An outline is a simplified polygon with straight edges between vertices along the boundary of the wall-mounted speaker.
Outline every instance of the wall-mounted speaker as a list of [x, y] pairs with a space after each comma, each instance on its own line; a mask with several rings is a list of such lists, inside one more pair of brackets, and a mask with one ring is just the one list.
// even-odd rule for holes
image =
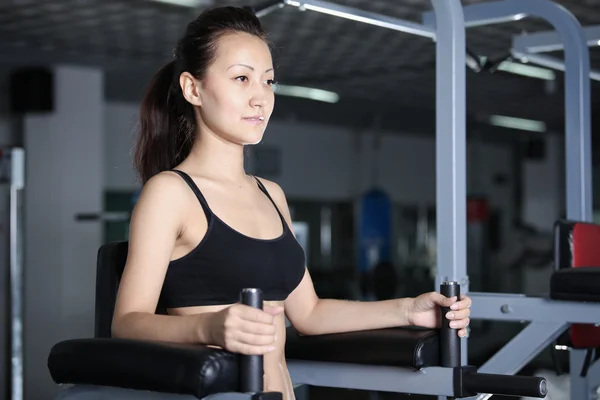
[[29, 113], [52, 112], [54, 109], [54, 80], [53, 73], [49, 68], [41, 67], [26, 67], [12, 70], [9, 78], [10, 106], [12, 112], [19, 114]]

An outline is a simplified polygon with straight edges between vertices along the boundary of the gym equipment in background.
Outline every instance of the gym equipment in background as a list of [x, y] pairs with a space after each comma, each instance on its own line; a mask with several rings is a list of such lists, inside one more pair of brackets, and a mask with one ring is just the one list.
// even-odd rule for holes
[[469, 274], [469, 283], [471, 288], [477, 288], [481, 291], [489, 290], [489, 274], [490, 266], [488, 261], [490, 251], [488, 246], [489, 240], [488, 229], [489, 231], [490, 207], [489, 202], [485, 197], [473, 196], [467, 196], [467, 218], [466, 233], [467, 237], [466, 241], [467, 245], [467, 270]]
[[374, 188], [365, 193], [360, 199], [359, 208], [357, 244], [358, 250], [358, 275], [361, 281], [362, 295], [366, 298], [371, 298], [373, 295], [373, 289], [369, 278], [375, 266], [383, 263], [387, 263], [391, 262], [392, 231], [393, 213], [391, 199], [382, 189]]
[[[2, 271], [3, 276], [8, 276], [7, 305], [6, 314], [10, 323], [2, 324], [8, 328], [5, 332], [8, 346], [2, 346], [10, 352], [4, 358], [8, 361], [5, 366], [9, 381], [5, 383], [6, 397], [12, 400], [22, 400], [24, 387], [23, 380], [24, 357], [23, 346], [23, 216], [23, 196], [25, 185], [25, 153], [23, 148], [0, 148], [0, 187], [9, 187], [9, 197], [8, 202], [9, 214], [8, 231], [1, 230], [9, 234], [8, 246], [9, 264], [7, 274]], [[1, 235], [3, 242], [6, 236]], [[1, 262], [0, 267], [4, 267]]]

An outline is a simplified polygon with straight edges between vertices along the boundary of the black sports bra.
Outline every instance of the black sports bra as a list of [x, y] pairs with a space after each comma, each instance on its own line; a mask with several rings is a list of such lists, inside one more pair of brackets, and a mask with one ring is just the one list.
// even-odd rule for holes
[[265, 240], [250, 237], [240, 233], [226, 224], [212, 212], [200, 190], [190, 176], [180, 170], [173, 170], [185, 180], [197, 197], [205, 213], [208, 224], [207, 232], [201, 242], [189, 254], [170, 262], [164, 281], [160, 301], [168, 308], [232, 304], [238, 302], [240, 291], [244, 288], [261, 288], [265, 301], [284, 301], [301, 281], [305, 272], [305, 253], [295, 238], [282, 215], [264, 186], [259, 180], [255, 178], [259, 186], [275, 207], [283, 224], [283, 233], [278, 238]]

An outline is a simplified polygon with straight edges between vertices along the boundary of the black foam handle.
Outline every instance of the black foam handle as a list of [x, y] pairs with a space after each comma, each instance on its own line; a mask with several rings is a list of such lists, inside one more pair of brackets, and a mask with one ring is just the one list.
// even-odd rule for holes
[[544, 398], [548, 393], [546, 380], [540, 377], [516, 376], [493, 374], [487, 374], [475, 373], [464, 375], [464, 389], [472, 393], [484, 393], [509, 396]]
[[[263, 391], [263, 377], [264, 373], [263, 356], [257, 355], [240, 355], [240, 388], [243, 393], [259, 393]], [[241, 291], [240, 296], [240, 302], [251, 307], [263, 309], [263, 294], [260, 289], [252, 288], [246, 288]]]
[[[448, 307], [442, 307], [440, 341], [440, 361], [442, 367], [457, 367], [461, 365], [461, 344], [456, 329], [450, 327], [450, 321], [445, 315], [452, 310]], [[460, 294], [460, 285], [456, 282], [443, 282], [440, 287], [440, 293], [447, 297], [455, 297], [459, 300]]]

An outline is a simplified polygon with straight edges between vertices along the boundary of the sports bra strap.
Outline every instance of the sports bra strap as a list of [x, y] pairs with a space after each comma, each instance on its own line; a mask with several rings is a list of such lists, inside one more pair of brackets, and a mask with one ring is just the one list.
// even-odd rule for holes
[[173, 169], [172, 171], [180, 175], [192, 190], [196, 196], [200, 203], [206, 216], [207, 222], [211, 222], [210, 221], [212, 213], [205, 198], [196, 184], [190, 176], [186, 173], [182, 171]]
[[272, 198], [264, 185], [256, 176], [253, 176], [257, 182], [262, 192], [268, 197], [271, 202], [282, 219], [283, 221], [283, 216], [280, 211], [277, 205]]

